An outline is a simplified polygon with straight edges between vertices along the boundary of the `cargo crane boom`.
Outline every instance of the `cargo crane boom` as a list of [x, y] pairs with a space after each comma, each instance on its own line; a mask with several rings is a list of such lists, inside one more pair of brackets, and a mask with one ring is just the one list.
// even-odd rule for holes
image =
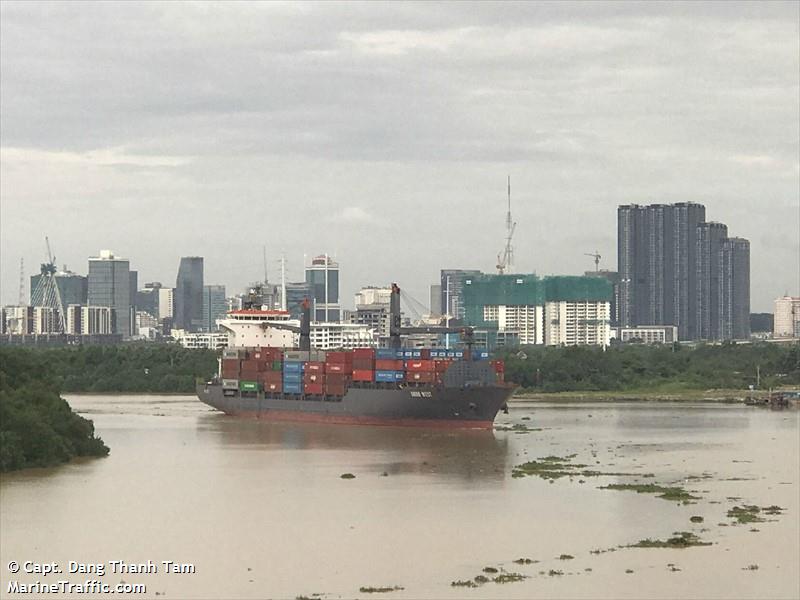
[[601, 256], [597, 250], [596, 249], [594, 253], [584, 253], [584, 255], [589, 256], [594, 258], [595, 266], [595, 271], [599, 273], [599, 264], [601, 257]]

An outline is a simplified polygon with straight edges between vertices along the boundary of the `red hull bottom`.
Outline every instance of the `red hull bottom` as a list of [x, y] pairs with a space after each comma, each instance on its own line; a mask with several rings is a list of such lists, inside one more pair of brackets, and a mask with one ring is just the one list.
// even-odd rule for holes
[[252, 411], [229, 413], [233, 416], [251, 418], [268, 421], [287, 422], [301, 422], [381, 426], [422, 427], [446, 429], [492, 429], [494, 421], [429, 419], [417, 419], [411, 418], [397, 419], [361, 416], [330, 415], [292, 411], [269, 410], [261, 412]]

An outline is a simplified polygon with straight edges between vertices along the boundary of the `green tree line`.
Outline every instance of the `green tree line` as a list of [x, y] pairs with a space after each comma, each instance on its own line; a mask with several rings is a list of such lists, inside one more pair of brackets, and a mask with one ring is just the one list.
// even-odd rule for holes
[[105, 456], [110, 451], [100, 438], [95, 436], [93, 423], [73, 412], [68, 403], [60, 397], [58, 386], [48, 369], [42, 369], [37, 358], [33, 353], [0, 347], [0, 471], [8, 471], [31, 467], [42, 467], [58, 465], [78, 456]]
[[501, 351], [498, 356], [506, 361], [506, 380], [514, 382], [527, 389], [543, 392], [578, 391], [627, 391], [650, 390], [670, 391], [716, 389], [747, 389], [749, 385], [756, 385], [758, 371], [761, 389], [800, 384], [800, 344], [750, 343], [746, 344], [724, 343], [720, 345], [700, 345], [693, 347], [678, 345], [652, 345], [631, 344], [612, 346], [606, 348], [582, 346], [564, 347], [529, 346]]
[[213, 351], [187, 349], [171, 344], [124, 344], [120, 345], [92, 345], [69, 347], [33, 349], [27, 348], [14, 348], [6, 351], [25, 354], [39, 372], [46, 374], [62, 392], [177, 393], [194, 393], [196, 378], [208, 378], [217, 372], [217, 353]]

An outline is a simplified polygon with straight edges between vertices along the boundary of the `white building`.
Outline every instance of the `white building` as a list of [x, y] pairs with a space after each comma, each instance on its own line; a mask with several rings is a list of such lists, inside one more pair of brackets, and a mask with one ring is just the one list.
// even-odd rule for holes
[[678, 341], [678, 330], [677, 326], [665, 325], [644, 325], [632, 327], [623, 327], [615, 328], [614, 333], [614, 337], [622, 342], [631, 342], [635, 340], [645, 344], [670, 344]]
[[498, 323], [498, 331], [512, 331], [518, 334], [520, 344], [545, 344], [544, 307], [537, 305], [485, 305], [483, 309], [484, 321], [493, 321]]
[[384, 287], [382, 288], [370, 286], [363, 288], [354, 295], [354, 304], [357, 308], [360, 305], [375, 305], [373, 304], [389, 305], [391, 297], [391, 287]]
[[775, 338], [800, 338], [800, 297], [792, 297], [788, 295], [775, 300], [774, 317], [774, 325], [773, 334]]
[[80, 334], [87, 335], [110, 334], [114, 333], [114, 328], [115, 312], [113, 308], [104, 306], [82, 306], [81, 311]]
[[171, 333], [172, 337], [183, 347], [189, 349], [209, 349], [216, 350], [228, 347], [229, 336], [224, 332], [190, 332], [180, 329], [173, 329]]
[[323, 350], [348, 349], [367, 347], [377, 347], [378, 343], [375, 337], [375, 331], [366, 325], [347, 323], [328, 323], [316, 322], [311, 324], [310, 331], [310, 340], [312, 348]]
[[60, 330], [57, 311], [51, 307], [43, 306], [37, 306], [33, 308], [33, 334], [40, 334], [58, 333]]
[[5, 329], [6, 334], [21, 335], [29, 334], [32, 330], [33, 322], [33, 316], [32, 307], [21, 305], [5, 306]]
[[[546, 345], [608, 345], [610, 340], [610, 303], [602, 301], [549, 301], [545, 303], [544, 336]], [[520, 335], [520, 343], [524, 343]]]
[[165, 288], [163, 287], [158, 290], [158, 316], [159, 320], [170, 319], [174, 317], [174, 288]]

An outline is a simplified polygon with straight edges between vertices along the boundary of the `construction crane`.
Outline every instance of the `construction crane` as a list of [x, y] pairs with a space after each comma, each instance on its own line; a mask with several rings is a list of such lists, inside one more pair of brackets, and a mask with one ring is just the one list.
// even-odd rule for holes
[[512, 218], [511, 207], [510, 174], [509, 174], [507, 187], [508, 193], [508, 206], [506, 220], [506, 244], [504, 250], [497, 255], [497, 263], [496, 267], [500, 275], [504, 274], [506, 270], [510, 271], [513, 267], [513, 251], [512, 240], [516, 225]]
[[40, 264], [40, 276], [38, 284], [31, 294], [31, 305], [34, 307], [43, 307], [52, 309], [53, 313], [53, 320], [52, 325], [53, 333], [66, 333], [65, 308], [62, 301], [59, 288], [56, 279], [57, 268], [47, 235], [45, 238], [48, 262]]
[[599, 264], [601, 257], [601, 256], [597, 250], [596, 249], [594, 253], [584, 253], [584, 255], [589, 256], [594, 258], [595, 266], [595, 271], [599, 273]]

